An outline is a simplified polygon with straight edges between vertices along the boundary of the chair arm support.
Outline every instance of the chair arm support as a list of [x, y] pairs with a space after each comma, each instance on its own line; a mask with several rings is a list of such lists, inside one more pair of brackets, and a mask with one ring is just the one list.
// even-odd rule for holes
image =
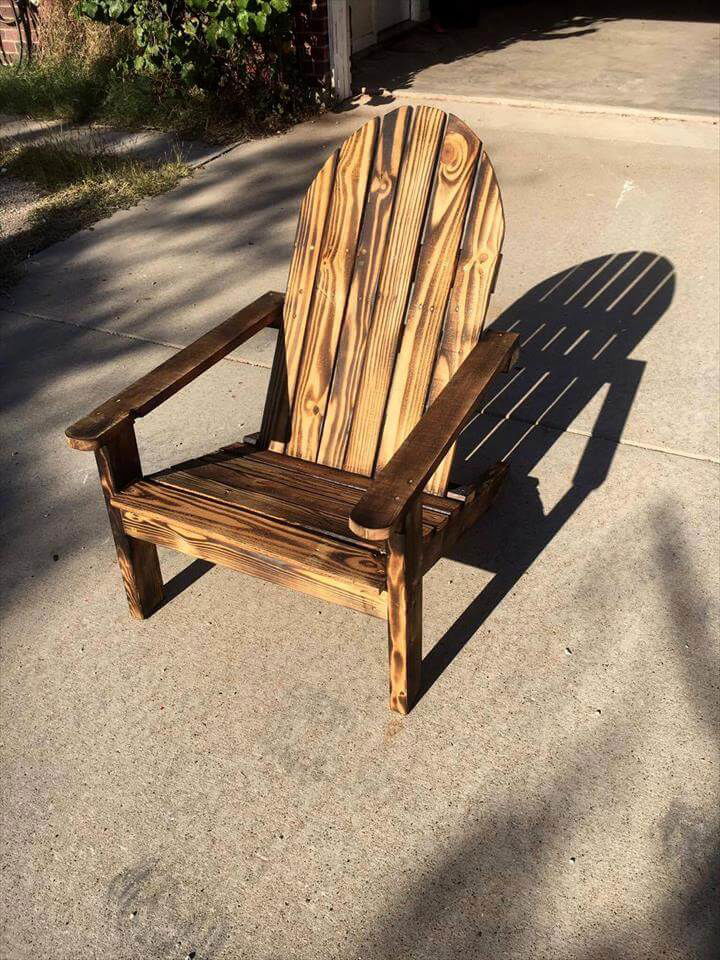
[[478, 342], [454, 375], [383, 469], [379, 472], [351, 513], [349, 521], [350, 529], [359, 536], [372, 541], [385, 540], [401, 519], [415, 497], [419, 495], [447, 452], [471, 418], [495, 375], [512, 367], [518, 355], [518, 334], [501, 332], [488, 334]]
[[261, 329], [281, 319], [284, 295], [276, 292], [268, 292], [193, 342], [127, 388], [104, 403], [87, 416], [79, 420], [65, 431], [70, 447], [82, 450], [94, 450], [103, 445], [104, 439], [121, 425], [150, 412]]

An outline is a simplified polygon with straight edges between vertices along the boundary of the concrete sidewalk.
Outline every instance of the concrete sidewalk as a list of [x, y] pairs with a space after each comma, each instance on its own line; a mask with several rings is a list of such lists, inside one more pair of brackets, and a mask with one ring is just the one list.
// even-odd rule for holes
[[[425, 581], [426, 693], [407, 720], [389, 714], [385, 701], [386, 643], [382, 624], [259, 581], [162, 554], [171, 601], [144, 624], [129, 620], [91, 456], [69, 451], [61, 435], [66, 424], [263, 291], [284, 287], [299, 199], [323, 155], [369, 116], [398, 102], [356, 104], [282, 136], [237, 147], [167, 193], [41, 254], [3, 305], [5, 443], [2, 685], [4, 842], [0, 955], [11, 960], [52, 957], [444, 960], [630, 960], [710, 958], [718, 946], [717, 863], [718, 656], [717, 645], [718, 342], [716, 129], [709, 124], [575, 116], [532, 110], [443, 102], [482, 134], [503, 188], [509, 232], [491, 323], [523, 332], [524, 365], [467, 432], [460, 472], [509, 454], [512, 478], [497, 507]], [[199, 379], [138, 426], [145, 467], [151, 470], [236, 439], [259, 425], [274, 337], [267, 333]]]

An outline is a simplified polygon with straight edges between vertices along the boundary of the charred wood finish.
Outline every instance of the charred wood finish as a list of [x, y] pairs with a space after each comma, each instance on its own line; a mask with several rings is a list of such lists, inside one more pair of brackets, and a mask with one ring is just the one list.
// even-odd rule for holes
[[391, 532], [388, 542], [387, 580], [388, 602], [388, 632], [390, 709], [404, 715], [412, 708], [419, 694], [421, 681], [422, 643], [422, 550], [421, 507], [416, 499], [405, 513], [401, 526]]
[[115, 431], [104, 446], [96, 451], [96, 458], [99, 474], [116, 548], [118, 562], [126, 593], [131, 615], [134, 619], [145, 619], [161, 604], [163, 597], [163, 584], [156, 547], [128, 533], [124, 527], [121, 515], [112, 504], [112, 497], [129, 484], [140, 479], [142, 474], [139, 455], [132, 425], [127, 423]]
[[[429, 106], [403, 107], [361, 127], [329, 157], [309, 187], [301, 206], [286, 295], [267, 293], [67, 429], [68, 443], [79, 450], [94, 450], [132, 616], [147, 617], [163, 600], [156, 544], [168, 547], [388, 620], [390, 708], [404, 715], [413, 707], [421, 688], [422, 632], [422, 576], [486, 510], [499, 489], [507, 468], [499, 464], [462, 494], [446, 492], [456, 438], [477, 409], [494, 376], [508, 369], [518, 354], [515, 334], [482, 334], [485, 316], [499, 266], [504, 232], [502, 201], [493, 168], [477, 136], [459, 119]], [[278, 341], [259, 435], [144, 478], [131, 425], [265, 326], [278, 327]]]
[[460, 369], [415, 427], [384, 469], [380, 470], [368, 490], [351, 515], [350, 526], [357, 534], [370, 540], [383, 540], [387, 538], [416, 494], [422, 489], [457, 437], [470, 420], [495, 375], [510, 369], [517, 352], [517, 334], [496, 332], [477, 344]]

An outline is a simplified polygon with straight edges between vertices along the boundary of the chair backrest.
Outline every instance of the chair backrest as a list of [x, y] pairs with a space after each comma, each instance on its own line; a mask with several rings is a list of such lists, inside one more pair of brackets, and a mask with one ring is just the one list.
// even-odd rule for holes
[[[429, 106], [405, 107], [364, 124], [329, 157], [309, 187], [302, 203], [286, 294], [282, 334], [279, 338], [261, 437], [266, 446], [289, 455], [370, 476], [386, 463], [480, 338], [505, 230], [502, 204], [494, 172], [477, 136], [459, 118]], [[446, 491], [452, 450], [425, 489], [441, 495]]]

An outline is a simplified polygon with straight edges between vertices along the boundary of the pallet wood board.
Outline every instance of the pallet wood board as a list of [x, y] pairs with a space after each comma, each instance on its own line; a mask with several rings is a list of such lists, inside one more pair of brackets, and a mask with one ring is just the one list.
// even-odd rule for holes
[[379, 123], [377, 119], [363, 126], [343, 144], [339, 154], [331, 203], [323, 239], [302, 352], [299, 359], [295, 392], [289, 391], [292, 407], [292, 428], [286, 451], [292, 456], [316, 460], [336, 350], [345, 311], [367, 192], [368, 181]]
[[[295, 469], [298, 461], [285, 456], [239, 447], [239, 451], [219, 451], [146, 477], [144, 483], [193, 495], [264, 517], [311, 532], [368, 548], [368, 544], [351, 532], [348, 517], [369, 485], [367, 478], [356, 478], [364, 482], [352, 485], [353, 476], [340, 471], [339, 480], [317, 475], [316, 469], [312, 472]], [[424, 538], [429, 540], [442, 530], [462, 505], [456, 499], [423, 497], [421, 522]], [[374, 545], [376, 549], [384, 549], [382, 545]], [[328, 468], [327, 473], [336, 473]]]
[[[283, 334], [278, 342], [259, 447], [370, 477], [387, 463], [428, 407], [434, 401], [480, 337], [504, 233], [502, 206], [494, 171], [479, 138], [462, 121], [435, 108], [423, 105], [402, 107], [359, 129], [334, 153], [313, 182], [303, 202], [297, 240], [288, 283]], [[428, 493], [446, 494], [453, 447], [428, 484]]]
[[[459, 119], [427, 105], [402, 107], [357, 129], [324, 163], [302, 200], [286, 295], [266, 293], [66, 430], [70, 446], [94, 451], [131, 614], [141, 620], [164, 602], [157, 544], [386, 620], [388, 632], [390, 707], [399, 714], [410, 712], [422, 690], [422, 578], [491, 504], [508, 469], [499, 463], [462, 492], [447, 490], [456, 439], [474, 415], [495, 375], [508, 370], [517, 359], [518, 337], [512, 333], [482, 331], [499, 267], [505, 222], [496, 175], [479, 138]], [[263, 327], [275, 326], [279, 333], [260, 430], [250, 438], [144, 477], [132, 421], [145, 415]]]

